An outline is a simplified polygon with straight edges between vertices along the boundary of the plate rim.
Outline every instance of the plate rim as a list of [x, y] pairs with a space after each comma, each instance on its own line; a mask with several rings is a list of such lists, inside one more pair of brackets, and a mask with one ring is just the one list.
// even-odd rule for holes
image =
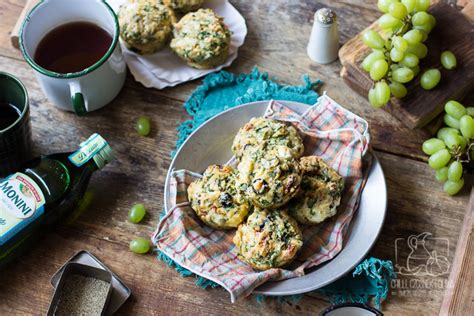
[[[369, 151], [374, 159], [370, 169], [369, 174], [375, 170], [375, 168], [379, 169], [383, 183], [382, 189], [385, 197], [383, 206], [381, 206], [382, 214], [381, 222], [367, 248], [354, 262], [346, 267], [331, 280], [319, 283], [315, 286], [310, 285], [306, 287], [288, 291], [280, 290], [272, 290], [272, 285], [276, 285], [299, 278], [309, 276], [317, 270], [311, 272], [300, 277], [277, 281], [268, 281], [256, 288], [252, 293], [255, 294], [261, 294], [269, 296], [280, 296], [301, 294], [316, 290], [339, 279], [345, 275], [362, 261], [370, 251], [379, 237], [385, 222], [388, 202], [388, 196], [386, 178], [379, 160], [372, 149]], [[227, 114], [228, 112], [237, 111], [242, 108], [258, 104], [265, 104], [271, 100], [260, 100], [235, 106], [219, 113], [210, 118], [194, 130], [186, 139], [177, 150], [171, 162], [166, 175], [164, 190], [164, 200], [165, 212], [167, 213], [169, 209], [168, 201], [169, 197], [169, 183], [171, 175], [174, 170], [174, 165], [179, 155], [186, 145], [196, 133], [212, 121], [219, 117]], [[286, 104], [292, 104], [301, 107], [308, 108], [312, 106], [301, 102], [285, 100], [274, 100]], [[333, 261], [340, 253], [338, 253], [335, 257], [324, 263], [323, 266]], [[366, 187], [365, 186], [361, 194], [361, 199]], [[357, 211], [359, 210], [361, 200], [359, 200], [359, 204]], [[262, 115], [264, 114], [265, 110], [263, 110]]]

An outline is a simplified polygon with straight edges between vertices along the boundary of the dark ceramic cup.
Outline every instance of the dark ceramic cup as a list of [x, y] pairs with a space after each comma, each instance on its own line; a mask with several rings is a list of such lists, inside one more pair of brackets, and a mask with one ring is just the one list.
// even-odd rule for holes
[[[22, 164], [31, 158], [31, 134], [29, 104], [28, 95], [26, 89], [20, 80], [7, 73], [0, 72], [0, 104], [12, 104], [19, 112], [18, 117], [16, 117], [9, 123], [0, 127], [0, 179], [18, 170]], [[0, 106], [0, 119], [5, 119], [7, 110], [7, 106]]]

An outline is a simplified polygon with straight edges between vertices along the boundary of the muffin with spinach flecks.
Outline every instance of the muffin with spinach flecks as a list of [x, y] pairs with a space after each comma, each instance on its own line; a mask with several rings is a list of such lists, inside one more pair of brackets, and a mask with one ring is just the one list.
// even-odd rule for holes
[[238, 175], [237, 184], [238, 190], [244, 192], [254, 205], [259, 207], [272, 209], [277, 208], [285, 204], [296, 195], [299, 189], [301, 178], [301, 170], [298, 161], [287, 154], [281, 155], [278, 151], [285, 148], [288, 153], [288, 147], [283, 147], [269, 151], [263, 150], [256, 150], [250, 153], [245, 153], [238, 165]]
[[165, 47], [172, 35], [172, 25], [175, 20], [173, 11], [163, 4], [161, 4], [157, 1], [147, 0], [137, 0], [121, 6], [118, 13], [118, 17], [120, 26], [120, 36], [128, 48], [141, 54], [151, 54], [156, 52]]
[[252, 152], [258, 149], [269, 150], [281, 146], [288, 147], [291, 157], [298, 158], [303, 154], [304, 148], [303, 142], [297, 131], [294, 127], [283, 122], [272, 119], [261, 117], [254, 117], [240, 129], [234, 139], [232, 146], [232, 150], [235, 155], [239, 159], [243, 156], [244, 152]]
[[317, 224], [322, 222], [328, 218], [334, 216], [340, 203], [345, 180], [334, 170], [325, 163], [321, 157], [314, 156], [300, 158], [300, 163], [303, 173], [300, 190], [296, 196], [291, 200], [287, 206], [289, 212], [300, 224]]
[[238, 251], [238, 257], [242, 260], [258, 270], [265, 270], [286, 265], [292, 261], [303, 244], [302, 236], [296, 221], [283, 210], [270, 210], [257, 208], [248, 218], [245, 223], [241, 224], [238, 228], [233, 240]]
[[231, 33], [225, 24], [223, 18], [217, 15], [210, 9], [200, 9], [200, 10], [186, 14], [179, 22], [174, 25], [173, 37], [170, 47], [177, 55], [191, 66], [200, 69], [206, 69], [213, 68], [224, 63], [227, 58], [230, 44]]
[[203, 2], [203, 0], [162, 0], [163, 3], [168, 6], [172, 9], [181, 13], [185, 13], [197, 10], [202, 6]]
[[205, 171], [202, 178], [190, 184], [188, 188], [188, 198], [191, 203], [192, 208], [200, 219], [206, 224], [217, 229], [228, 229], [237, 227], [245, 218], [249, 211], [250, 205], [240, 192], [236, 188], [236, 177], [234, 169], [229, 166], [210, 165]]

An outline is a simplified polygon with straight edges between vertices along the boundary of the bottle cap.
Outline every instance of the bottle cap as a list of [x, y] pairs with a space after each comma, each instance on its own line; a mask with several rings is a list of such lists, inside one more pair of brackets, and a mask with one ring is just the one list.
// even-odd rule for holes
[[330, 24], [334, 23], [336, 19], [336, 15], [335, 12], [328, 8], [322, 8], [318, 10], [317, 10], [315, 15], [318, 22], [322, 23], [323, 24]]
[[91, 159], [93, 159], [99, 169], [101, 169], [115, 158], [112, 150], [108, 143], [103, 137], [96, 133], [80, 144], [80, 149], [74, 153], [69, 156], [69, 160], [78, 167], [80, 167]]

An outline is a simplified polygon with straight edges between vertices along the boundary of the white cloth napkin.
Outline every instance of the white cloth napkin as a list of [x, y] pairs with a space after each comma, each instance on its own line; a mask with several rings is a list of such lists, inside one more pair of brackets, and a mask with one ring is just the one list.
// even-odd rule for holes
[[[121, 47], [123, 51], [125, 60], [131, 72], [135, 79], [146, 87], [153, 87], [159, 89], [170, 87], [201, 77], [209, 73], [221, 70], [221, 69], [230, 65], [237, 57], [238, 48], [243, 45], [247, 32], [245, 20], [239, 12], [226, 0], [206, 0], [203, 5], [204, 8], [210, 8], [224, 18], [224, 22], [232, 32], [229, 55], [225, 63], [213, 69], [196, 69], [189, 66], [172, 52], [170, 48], [168, 47], [154, 54], [148, 55], [140, 55], [126, 48], [121, 40]], [[106, 0], [117, 13], [119, 8], [127, 0]]]

